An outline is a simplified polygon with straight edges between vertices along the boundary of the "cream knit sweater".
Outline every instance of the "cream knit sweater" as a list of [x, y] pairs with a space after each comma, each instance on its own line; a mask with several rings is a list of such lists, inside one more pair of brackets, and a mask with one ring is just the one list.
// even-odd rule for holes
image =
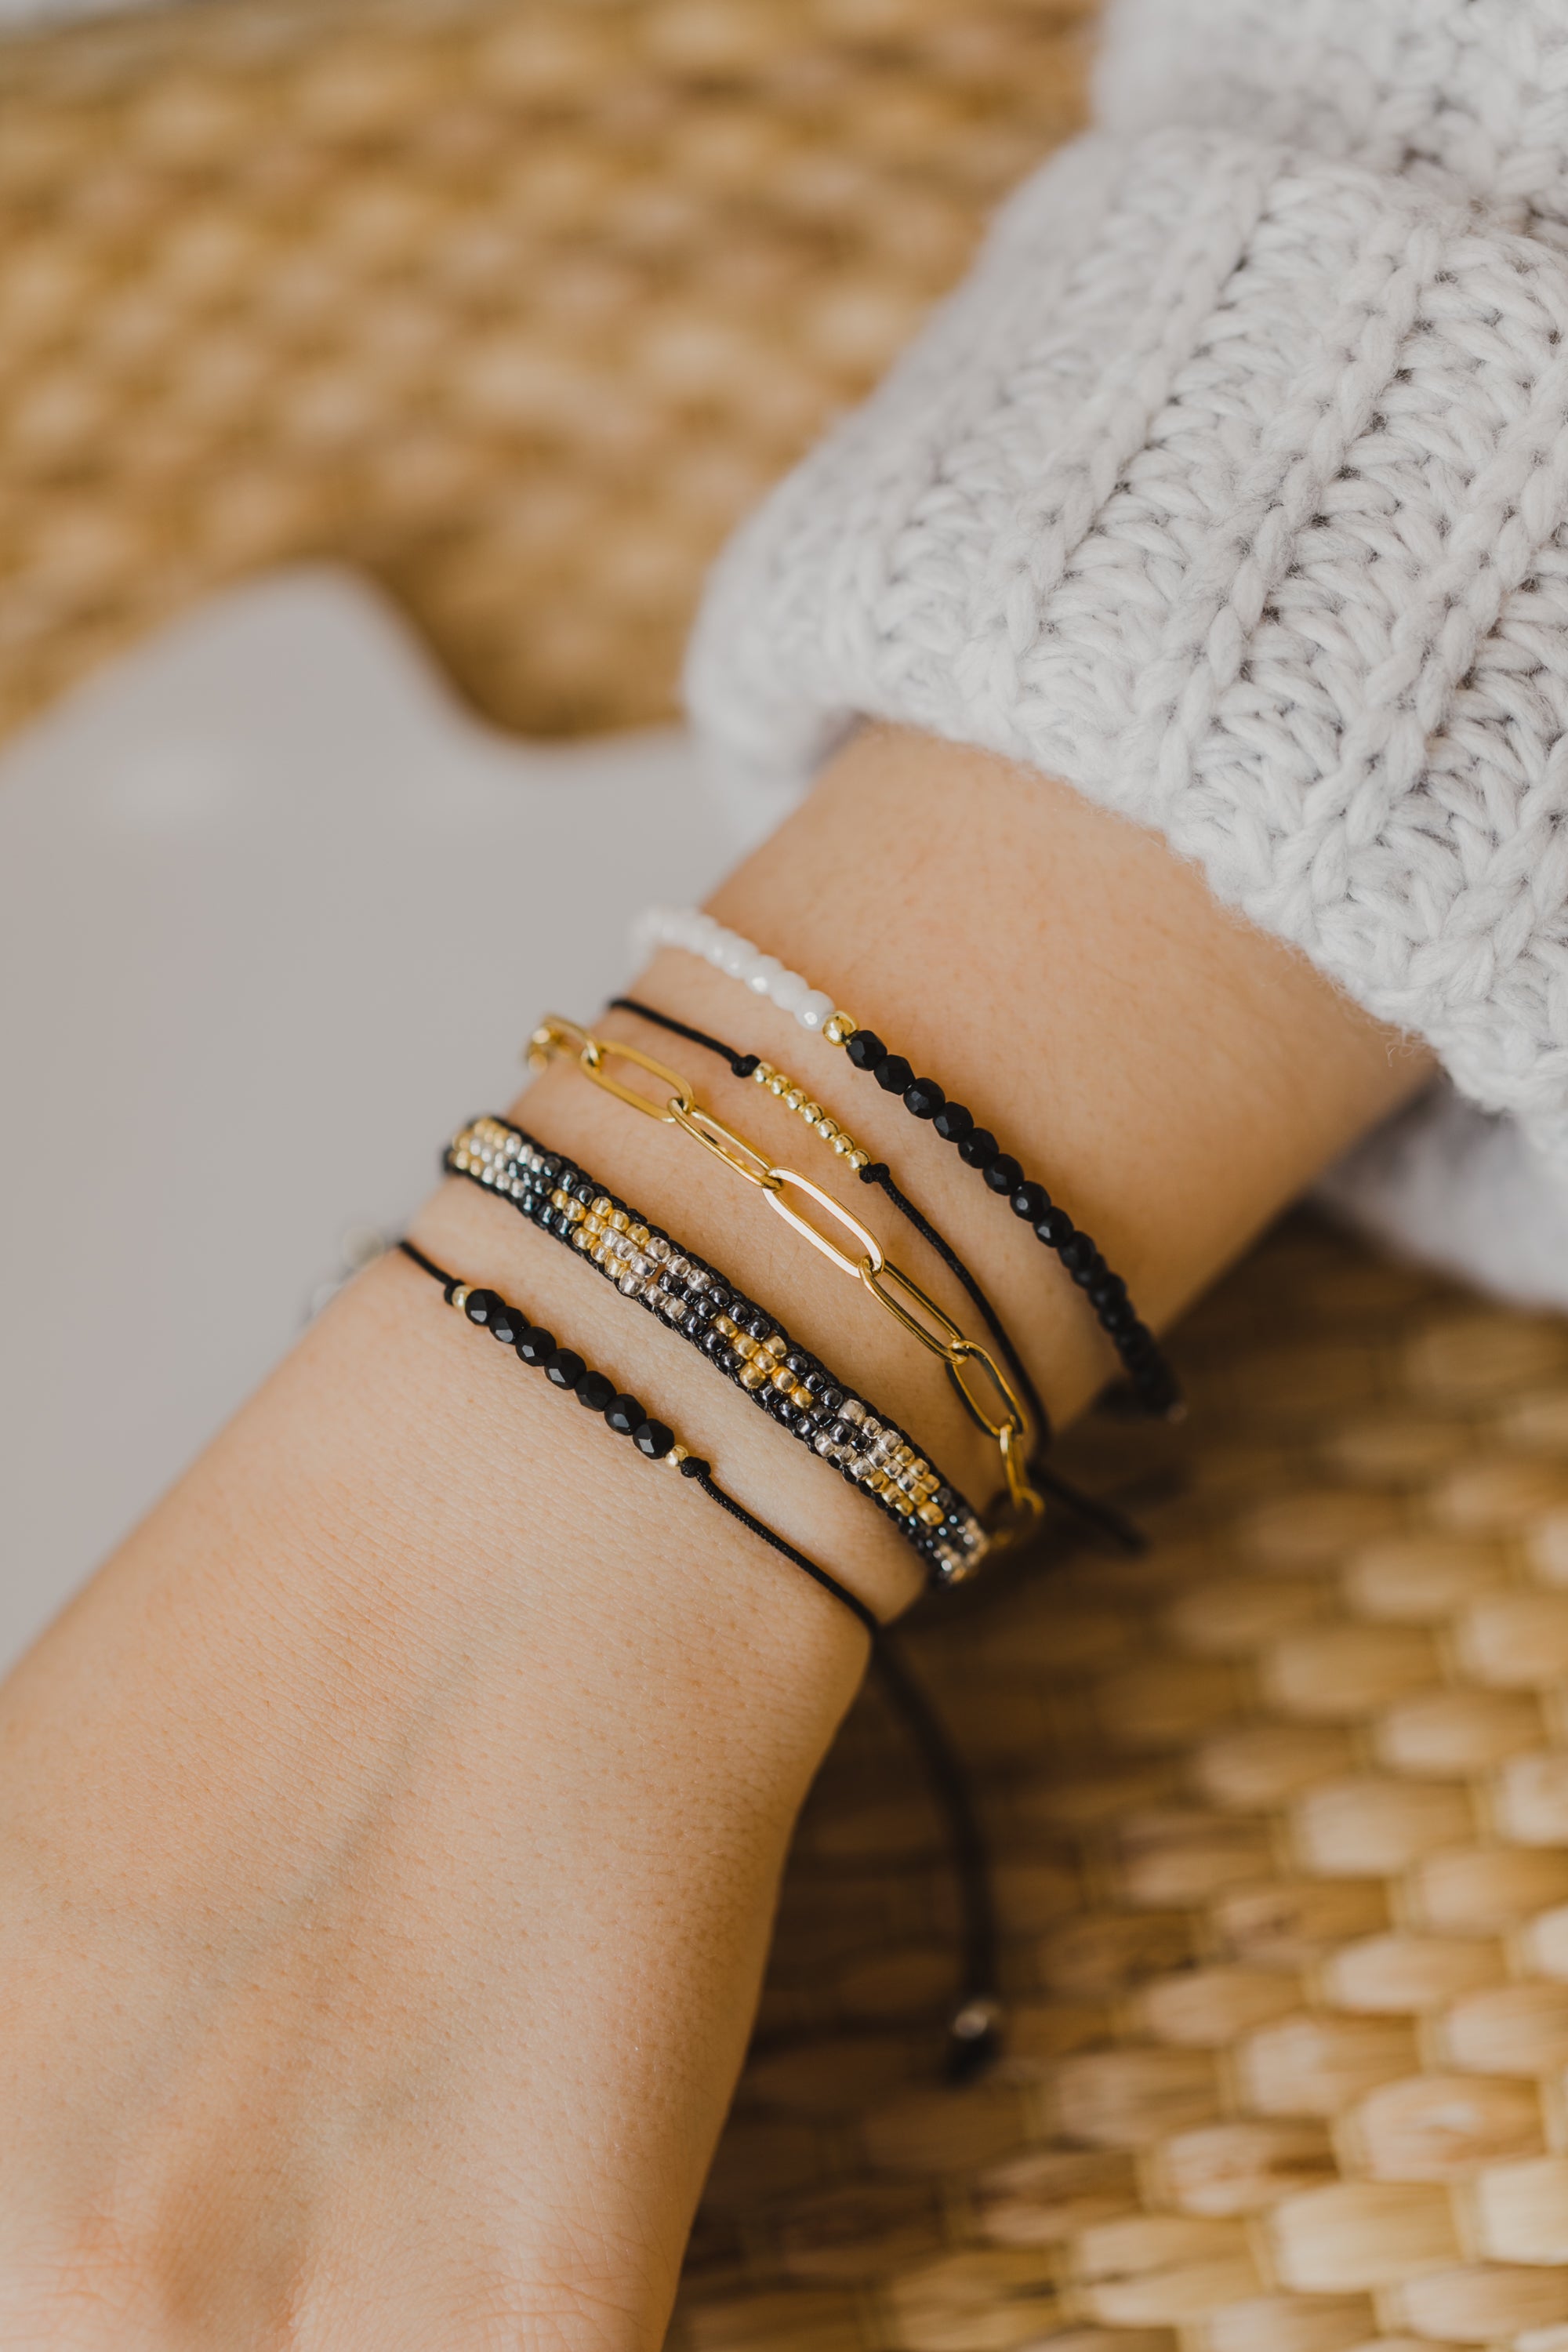
[[859, 716], [884, 716], [1010, 755], [1163, 832], [1223, 898], [1301, 950], [1373, 1013], [1429, 1040], [1450, 1082], [1336, 1171], [1331, 1189], [1384, 1233], [1516, 1296], [1568, 1303], [1568, 0], [1111, 0], [1098, 82], [1099, 122], [1013, 197], [973, 271], [872, 398], [805, 462], [741, 532], [715, 571], [689, 656], [692, 714], [725, 770], [779, 793], [796, 791]]

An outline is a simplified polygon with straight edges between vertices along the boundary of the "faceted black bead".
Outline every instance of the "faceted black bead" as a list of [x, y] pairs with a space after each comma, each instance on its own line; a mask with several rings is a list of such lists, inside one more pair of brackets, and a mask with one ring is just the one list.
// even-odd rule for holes
[[1076, 1285], [1087, 1292], [1104, 1270], [1104, 1262], [1097, 1249], [1089, 1260], [1081, 1265], [1074, 1265], [1068, 1268]]
[[1125, 1362], [1131, 1366], [1154, 1353], [1156, 1344], [1152, 1334], [1141, 1321], [1136, 1321], [1119, 1338], [1119, 1349]]
[[1106, 1331], [1113, 1337], [1131, 1328], [1138, 1319], [1137, 1313], [1132, 1302], [1123, 1295], [1099, 1307], [1100, 1318]]
[[960, 1141], [957, 1148], [961, 1160], [967, 1166], [984, 1171], [995, 1160], [999, 1148], [992, 1132], [984, 1129], [972, 1129], [968, 1135]]
[[614, 1382], [597, 1370], [590, 1370], [584, 1374], [575, 1385], [578, 1402], [590, 1411], [604, 1413], [615, 1400], [617, 1392]]
[[850, 1063], [863, 1070], [873, 1069], [885, 1056], [887, 1050], [879, 1037], [868, 1029], [859, 1029], [853, 1032], [847, 1041], [846, 1051]]
[[914, 1075], [911, 1066], [904, 1056], [887, 1053], [874, 1066], [873, 1074], [879, 1087], [889, 1093], [901, 1095], [912, 1083]]
[[543, 1368], [552, 1383], [564, 1390], [574, 1390], [584, 1375], [586, 1368], [584, 1359], [575, 1351], [568, 1348], [557, 1347], [545, 1359]]
[[554, 1337], [543, 1327], [531, 1326], [521, 1332], [514, 1341], [515, 1351], [523, 1362], [536, 1367], [543, 1365], [555, 1349]]
[[635, 1397], [624, 1393], [614, 1396], [605, 1410], [605, 1419], [607, 1426], [616, 1434], [631, 1435], [646, 1418], [644, 1408]]
[[1022, 1183], [1023, 1171], [1017, 1161], [1011, 1155], [1000, 1153], [992, 1160], [984, 1171], [984, 1180], [988, 1187], [997, 1193], [1009, 1194]]
[[477, 1325], [487, 1326], [495, 1313], [501, 1309], [504, 1304], [498, 1293], [485, 1288], [469, 1290], [464, 1309], [468, 1319]]
[[1010, 1205], [1015, 1214], [1032, 1224], [1052, 1205], [1045, 1187], [1032, 1179], [1018, 1185], [1010, 1195]]
[[1100, 1312], [1127, 1297], [1125, 1281], [1120, 1276], [1107, 1270], [1101, 1272], [1088, 1291], [1089, 1304]]
[[958, 1145], [973, 1130], [974, 1123], [973, 1113], [961, 1104], [947, 1100], [934, 1114], [933, 1124], [936, 1133], [943, 1139]]
[[490, 1318], [489, 1327], [492, 1336], [503, 1346], [513, 1347], [519, 1336], [526, 1328], [526, 1318], [517, 1307], [502, 1302]]
[[638, 1450], [649, 1459], [659, 1460], [668, 1454], [675, 1443], [674, 1435], [666, 1424], [652, 1419], [645, 1419], [633, 1433], [633, 1441]]
[[902, 1098], [906, 1108], [919, 1119], [931, 1119], [946, 1101], [944, 1091], [933, 1079], [917, 1077], [904, 1090]]
[[1047, 1247], [1058, 1250], [1071, 1238], [1075, 1231], [1072, 1220], [1066, 1212], [1053, 1205], [1036, 1223], [1034, 1229], [1037, 1237]]
[[1058, 1253], [1063, 1265], [1075, 1276], [1093, 1265], [1099, 1255], [1096, 1245], [1089, 1235], [1079, 1230], [1060, 1246]]
[[830, 1383], [823, 1388], [818, 1394], [818, 1403], [825, 1412], [834, 1413], [844, 1402], [844, 1391], [838, 1387]]

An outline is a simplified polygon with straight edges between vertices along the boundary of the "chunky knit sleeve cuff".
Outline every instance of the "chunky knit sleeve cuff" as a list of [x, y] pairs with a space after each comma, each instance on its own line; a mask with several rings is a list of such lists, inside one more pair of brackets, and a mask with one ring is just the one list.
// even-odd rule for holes
[[[689, 704], [722, 767], [777, 792], [796, 789], [859, 718], [888, 718], [1007, 754], [1163, 833], [1224, 899], [1302, 950], [1371, 1011], [1431, 1042], [1459, 1100], [1438, 1107], [1442, 1145], [1423, 1163], [1420, 1124], [1341, 1183], [1386, 1230], [1521, 1295], [1568, 1299], [1568, 1263], [1534, 1232], [1568, 1233], [1568, 10], [1542, 0], [1127, 0], [1113, 15], [1099, 82], [1101, 123], [1026, 185], [1003, 214], [977, 266], [871, 400], [816, 451], [741, 532], [715, 571], [689, 656]], [[1512, 1264], [1486, 1255], [1500, 1149], [1546, 1220], [1517, 1216]]]

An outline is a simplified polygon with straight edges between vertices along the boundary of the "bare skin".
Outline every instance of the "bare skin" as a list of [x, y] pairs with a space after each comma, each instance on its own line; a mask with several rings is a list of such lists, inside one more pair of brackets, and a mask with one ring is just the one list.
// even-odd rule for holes
[[[443, 1309], [434, 1285], [395, 1258], [361, 1278], [32, 1652], [0, 1696], [0, 2336], [17, 2351], [542, 2347], [614, 2352], [658, 2344], [696, 2196], [742, 2053], [793, 1818], [865, 1666], [864, 1634], [807, 1580]], [[718, 894], [715, 912], [788, 959], [969, 1103], [1088, 1224], [1152, 1320], [1168, 1321], [1321, 1165], [1424, 1082], [1424, 1055], [1350, 1007], [1301, 960], [1235, 921], [1157, 840], [984, 754], [873, 730], [841, 753], [802, 809]], [[676, 1339], [494, 1202], [453, 1182], [425, 1211], [416, 1236], [467, 1279], [497, 1286], [657, 1409], [751, 1506], [891, 1617], [914, 1591], [908, 1552], [862, 1500], [766, 1424]], [[910, 1427], [978, 1498], [996, 1486], [994, 1458], [898, 1328], [678, 1131], [637, 1118], [557, 1066], [529, 1092], [527, 1124], [724, 1265]], [[1081, 1299], [1031, 1237], [935, 1138], [823, 1044], [689, 957], [661, 955], [637, 992], [793, 1070], [900, 1179], [995, 1289], [1057, 1417], [1079, 1411], [1112, 1368]], [[963, 1303], [885, 1210], [775, 1104], [697, 1052], [617, 1014], [618, 1031], [689, 1074], [717, 1112], [847, 1202], [948, 1307]]]

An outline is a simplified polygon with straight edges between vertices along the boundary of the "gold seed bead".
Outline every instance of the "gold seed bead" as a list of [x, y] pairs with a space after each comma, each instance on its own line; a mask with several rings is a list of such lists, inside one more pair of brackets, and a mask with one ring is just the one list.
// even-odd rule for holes
[[736, 1332], [734, 1343], [738, 1352], [749, 1361], [756, 1357], [759, 1352], [758, 1343], [750, 1334]]
[[909, 1497], [901, 1492], [894, 1490], [888, 1496], [890, 1505], [900, 1517], [907, 1517], [913, 1514], [914, 1506]]
[[626, 1212], [616, 1208], [611, 1214], [610, 1223], [614, 1230], [619, 1234], [626, 1234], [628, 1230], [630, 1221]]
[[842, 1047], [858, 1025], [848, 1013], [837, 1010], [824, 1026], [821, 1034], [829, 1045]]
[[767, 1353], [776, 1358], [784, 1355], [786, 1343], [781, 1334], [775, 1332], [771, 1334], [763, 1344]]
[[453, 1307], [460, 1310], [465, 1307], [469, 1295], [469, 1286], [458, 1285], [453, 1290], [451, 1301]]
[[752, 1074], [753, 1082], [765, 1086], [774, 1075], [773, 1066], [760, 1059]]
[[563, 1189], [557, 1187], [551, 1194], [552, 1205], [559, 1209], [564, 1209], [568, 1204], [568, 1196]]
[[795, 1112], [801, 1108], [805, 1098], [803, 1090], [797, 1084], [792, 1083], [782, 1097], [787, 1108]]
[[839, 1132], [837, 1123], [831, 1117], [825, 1114], [816, 1121], [816, 1129], [819, 1136], [826, 1141], [831, 1142]]
[[916, 1515], [926, 1527], [934, 1527], [941, 1524], [944, 1515], [940, 1507], [930, 1501], [922, 1501], [916, 1507]]
[[572, 1236], [573, 1245], [585, 1252], [592, 1248], [593, 1237], [585, 1226], [580, 1225], [574, 1230]]
[[788, 1395], [795, 1386], [795, 1376], [784, 1367], [781, 1366], [771, 1373], [772, 1386], [782, 1394]]
[[678, 1442], [671, 1448], [669, 1452], [664, 1458], [665, 1463], [672, 1468], [677, 1468], [688, 1456], [689, 1449]]
[[772, 1071], [767, 1082], [769, 1091], [776, 1097], [783, 1097], [789, 1083], [787, 1077], [780, 1072]]
[[723, 1313], [714, 1316], [713, 1322], [714, 1327], [723, 1337], [732, 1337], [736, 1332], [737, 1328], [732, 1319]]
[[585, 1218], [587, 1213], [583, 1203], [579, 1200], [570, 1199], [566, 1206], [566, 1213], [569, 1222], [580, 1225]]
[[814, 1402], [811, 1391], [803, 1385], [795, 1385], [790, 1391], [791, 1402], [800, 1410], [806, 1410]]
[[800, 1106], [800, 1114], [808, 1126], [815, 1128], [823, 1117], [821, 1106], [814, 1102], [806, 1101]]
[[644, 1248], [650, 1237], [649, 1229], [643, 1224], [637, 1223], [628, 1227], [628, 1238], [638, 1251]]
[[740, 1385], [750, 1391], [754, 1391], [763, 1383], [767, 1377], [766, 1366], [754, 1362], [747, 1363], [738, 1377]]
[[606, 1196], [598, 1196], [591, 1203], [591, 1213], [594, 1217], [602, 1220], [606, 1219], [612, 1214], [612, 1203]]
[[841, 1131], [830, 1138], [832, 1148], [836, 1155], [840, 1156], [853, 1153], [857, 1148], [850, 1138]]

